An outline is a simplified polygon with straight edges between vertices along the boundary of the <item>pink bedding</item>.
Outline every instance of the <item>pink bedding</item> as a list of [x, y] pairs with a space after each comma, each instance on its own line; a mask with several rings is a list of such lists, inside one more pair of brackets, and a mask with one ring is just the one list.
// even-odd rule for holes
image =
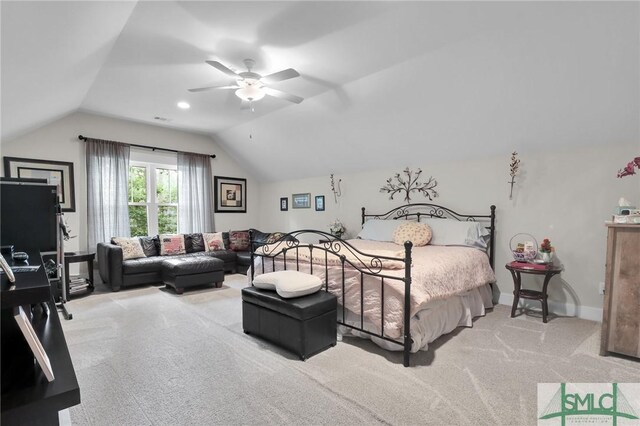
[[[412, 264], [411, 273], [412, 279], [410, 313], [412, 317], [430, 301], [448, 298], [495, 281], [495, 276], [485, 253], [474, 248], [446, 246], [428, 246], [412, 248]], [[363, 301], [365, 320], [375, 325], [370, 331], [378, 333], [383, 329], [385, 336], [393, 339], [402, 337], [404, 296], [404, 282], [392, 279], [384, 279], [384, 324], [380, 305], [382, 281], [380, 277], [364, 274]], [[328, 271], [328, 288], [348, 310], [360, 317], [361, 284], [361, 272], [345, 263], [344, 295], [342, 288], [342, 269], [337, 258], [329, 253], [325, 269], [325, 252], [321, 250], [313, 250], [313, 274], [319, 277], [325, 282], [325, 270]], [[347, 241], [354, 247], [367, 254], [395, 257], [404, 257], [404, 247], [393, 243], [354, 239]], [[396, 261], [385, 261], [380, 274], [401, 278], [405, 276], [403, 264]], [[310, 272], [309, 249], [305, 247], [299, 247], [299, 269], [303, 272]], [[296, 269], [295, 248], [287, 252], [287, 269]], [[256, 255], [255, 264], [255, 275], [262, 273], [262, 257]], [[264, 258], [264, 272], [271, 272], [274, 264], [270, 258]], [[284, 270], [282, 255], [278, 255], [275, 262], [275, 270]], [[353, 256], [344, 249], [340, 253], [357, 264]], [[267, 250], [273, 249], [275, 245], [270, 245]], [[321, 243], [315, 247], [324, 247]]]

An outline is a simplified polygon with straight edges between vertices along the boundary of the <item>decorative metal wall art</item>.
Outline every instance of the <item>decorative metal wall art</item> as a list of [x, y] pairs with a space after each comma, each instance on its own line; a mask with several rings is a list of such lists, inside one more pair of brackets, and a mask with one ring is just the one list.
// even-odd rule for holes
[[515, 150], [512, 154], [511, 159], [510, 166], [510, 171], [511, 181], [507, 182], [511, 184], [509, 200], [513, 199], [512, 198], [513, 191], [513, 187], [515, 183], [515, 177], [518, 173], [520, 159], [517, 158], [518, 153]]
[[[340, 187], [341, 179], [339, 179], [336, 186], [334, 179], [334, 174], [330, 174], [331, 184], [331, 189], [333, 193], [334, 197], [335, 203], [337, 203], [337, 198], [341, 197], [341, 189]], [[337, 191], [336, 189], [337, 186]]]
[[[438, 183], [432, 176], [425, 182], [418, 181], [423, 170], [419, 169], [415, 172], [411, 171], [408, 167], [403, 170], [403, 175], [396, 173], [394, 177], [389, 178], [384, 186], [380, 188], [380, 192], [385, 192], [390, 194], [389, 200], [392, 200], [396, 194], [404, 192], [404, 199], [406, 202], [410, 202], [410, 194], [414, 191], [421, 193], [430, 200], [439, 196], [435, 188]], [[393, 182], [394, 178], [398, 182]]]

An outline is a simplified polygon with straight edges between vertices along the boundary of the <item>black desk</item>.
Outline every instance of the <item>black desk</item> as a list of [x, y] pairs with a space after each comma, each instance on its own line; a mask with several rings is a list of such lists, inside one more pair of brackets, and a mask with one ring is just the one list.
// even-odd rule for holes
[[[15, 290], [8, 290], [11, 284], [3, 273], [1, 280], [1, 324], [2, 368], [1, 419], [2, 425], [27, 424], [58, 424], [58, 411], [80, 403], [80, 391], [56, 308], [51, 296], [50, 286], [43, 265], [38, 271], [16, 273]], [[46, 303], [50, 314], [32, 319], [32, 324], [49, 358], [55, 377], [54, 381], [48, 382], [39, 366], [33, 363], [33, 355], [13, 317], [13, 310], [16, 306], [37, 304], [41, 302]], [[29, 253], [31, 265], [41, 260], [39, 253]]]

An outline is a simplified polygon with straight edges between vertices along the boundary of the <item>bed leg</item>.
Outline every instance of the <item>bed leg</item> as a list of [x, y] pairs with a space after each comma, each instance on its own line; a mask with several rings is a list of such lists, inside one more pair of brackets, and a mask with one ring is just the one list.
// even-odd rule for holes
[[410, 295], [412, 279], [411, 276], [411, 270], [412, 258], [411, 254], [412, 248], [412, 242], [407, 240], [404, 244], [405, 250], [405, 277], [404, 281], [405, 287], [404, 316], [404, 357], [403, 364], [405, 367], [409, 367], [410, 355], [410, 351], [412, 346], [412, 342], [410, 330], [410, 312], [411, 302]]

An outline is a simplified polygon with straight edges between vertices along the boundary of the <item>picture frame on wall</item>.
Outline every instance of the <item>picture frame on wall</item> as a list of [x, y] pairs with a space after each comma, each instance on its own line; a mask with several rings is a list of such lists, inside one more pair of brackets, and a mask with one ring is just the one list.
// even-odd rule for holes
[[246, 197], [247, 186], [246, 179], [242, 178], [227, 177], [221, 176], [214, 176], [214, 187], [215, 207], [214, 209], [216, 213], [246, 213], [247, 209], [247, 195]]
[[288, 197], [284, 197], [280, 198], [280, 210], [283, 211], [288, 211]]
[[320, 195], [315, 197], [315, 210], [318, 211], [324, 211], [325, 209], [325, 197], [322, 195]]
[[68, 162], [12, 157], [4, 157], [4, 172], [6, 178], [37, 179], [44, 179], [48, 184], [57, 186], [59, 199], [62, 212], [76, 212], [75, 199], [74, 171], [73, 162]]
[[292, 194], [292, 208], [296, 209], [303, 208], [310, 208], [310, 204], [311, 194], [309, 193], [300, 193], [298, 194]]

